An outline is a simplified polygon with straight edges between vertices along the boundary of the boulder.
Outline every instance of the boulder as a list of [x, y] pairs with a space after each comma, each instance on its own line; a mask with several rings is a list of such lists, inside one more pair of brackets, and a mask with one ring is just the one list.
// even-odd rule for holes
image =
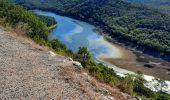
[[67, 60], [73, 62], [73, 59], [71, 58], [67, 58]]
[[73, 60], [73, 65], [77, 68], [81, 70], [83, 68], [80, 62], [74, 61]]
[[47, 53], [51, 56], [56, 56], [56, 54], [54, 52], [50, 51]]

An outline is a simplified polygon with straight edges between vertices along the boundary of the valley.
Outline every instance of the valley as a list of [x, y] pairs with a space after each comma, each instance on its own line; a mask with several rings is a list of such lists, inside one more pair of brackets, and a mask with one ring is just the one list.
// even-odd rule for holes
[[48, 16], [55, 18], [55, 19], [58, 23], [58, 27], [55, 28], [50, 34], [50, 38], [56, 38], [63, 42], [67, 47], [75, 52], [77, 52], [79, 48], [79, 47], [83, 46], [88, 48], [94, 59], [98, 62], [99, 62], [103, 63], [112, 68], [119, 74], [125, 74], [139, 71], [146, 75], [155, 76], [153, 77], [161, 78], [166, 80], [170, 80], [169, 73], [169, 67], [170, 63], [166, 61], [156, 58], [150, 56], [136, 50], [132, 50], [127, 48], [126, 47], [119, 44], [113, 43], [108, 42], [103, 35], [99, 34], [97, 31], [93, 31], [95, 30], [95, 26], [89, 24], [78, 20], [63, 16], [61, 16], [51, 12], [35, 10], [34, 12], [39, 15]]
[[[13, 81], [8, 73], [12, 67], [16, 68], [12, 74], [12, 76], [19, 76], [18, 80], [15, 82], [24, 82], [20, 76], [22, 74], [15, 75], [20, 69], [25, 68], [20, 72], [24, 72], [29, 75], [35, 74], [34, 78], [38, 77], [38, 68], [43, 69], [44, 74], [39, 77], [44, 77], [47, 76], [54, 78], [50, 74], [59, 72], [57, 82], [62, 77], [68, 83], [70, 83], [70, 78], [65, 78], [65, 73], [71, 77], [71, 84], [76, 84], [67, 89], [71, 94], [78, 90], [70, 91], [74, 89], [80, 88], [85, 92], [74, 96], [78, 99], [80, 97], [87, 99], [93, 98], [93, 95], [88, 95], [92, 93], [96, 96], [96, 91], [82, 89], [88, 87], [89, 82], [88, 77], [92, 77], [98, 82], [117, 90], [113, 92], [113, 95], [101, 94], [97, 92], [97, 95], [106, 99], [116, 98], [120, 98], [120, 91], [124, 99], [128, 96], [130, 100], [133, 98], [137, 100], [141, 98], [145, 100], [161, 100], [164, 98], [168, 100], [170, 91], [170, 65], [170, 17], [169, 15], [149, 6], [134, 3], [130, 3], [123, 0], [86, 0], [88, 1], [80, 0], [37, 0], [33, 1], [29, 0], [10, 0], [10, 2], [0, 0], [0, 26], [11, 33], [15, 33], [20, 37], [28, 41], [33, 41], [38, 45], [38, 49], [31, 48], [26, 45], [19, 44], [14, 41], [14, 46], [12, 42], [5, 44], [5, 40], [12, 41], [16, 38], [7, 38], [4, 31], [1, 32], [1, 37], [5, 37], [5, 39], [1, 38], [0, 41], [6, 45], [1, 45], [1, 52], [4, 57], [14, 57], [11, 63], [5, 58], [0, 59], [0, 61], [5, 68], [1, 66], [2, 70], [8, 70], [1, 74], [7, 76], [7, 80], [3, 79], [1, 81], [5, 81], [4, 84], [8, 90], [9, 81]], [[14, 92], [12, 96], [8, 95], [11, 98], [19, 98], [20, 93], [25, 98], [31, 96], [26, 96], [20, 92]], [[84, 85], [84, 80], [73, 78], [76, 76], [84, 77], [84, 72], [86, 74], [88, 82]], [[24, 54], [19, 54], [20, 60], [16, 57], [12, 50], [21, 53], [26, 51], [27, 58]], [[53, 65], [59, 68], [53, 72], [50, 70], [45, 67], [54, 68]], [[59, 94], [59, 99], [67, 98], [66, 94], [62, 95], [63, 92]], [[47, 98], [53, 97], [52, 92], [48, 91], [51, 96], [48, 96], [48, 93], [44, 93]], [[10, 51], [7, 45], [11, 45], [12, 49], [9, 56], [6, 52]], [[47, 88], [52, 87], [54, 88], [55, 82], [47, 86]], [[33, 51], [33, 58], [37, 58], [34, 61], [30, 56]], [[42, 83], [34, 79], [35, 83], [42, 84]], [[6, 91], [4, 91], [2, 98], [5, 98]], [[32, 86], [24, 83], [20, 85]], [[37, 95], [34, 97], [42, 97], [42, 95]], [[44, 48], [49, 50], [44, 53]], [[13, 64], [8, 67], [8, 62]], [[79, 73], [80, 69], [83, 70], [83, 73]], [[44, 86], [40, 86], [40, 89], [44, 89]], [[13, 87], [17, 86], [14, 81]], [[40, 78], [38, 79], [44, 81], [44, 78]], [[30, 67], [27, 70], [24, 66]], [[54, 91], [60, 88], [55, 87]], [[62, 91], [65, 91], [65, 88], [61, 88]], [[58, 63], [58, 59], [63, 61]], [[33, 82], [28, 79], [27, 78], [28, 82]], [[23, 87], [18, 89], [22, 91]], [[32, 90], [37, 88], [28, 88]], [[31, 69], [37, 70], [32, 72]], [[52, 61], [52, 65], [48, 66]], [[45, 80], [53, 81], [45, 78]], [[32, 93], [36, 91], [28, 91]], [[93, 89], [93, 84], [90, 85]], [[15, 65], [20, 64], [19, 67]], [[41, 65], [45, 63], [45, 66]], [[28, 95], [30, 93], [24, 93]]]

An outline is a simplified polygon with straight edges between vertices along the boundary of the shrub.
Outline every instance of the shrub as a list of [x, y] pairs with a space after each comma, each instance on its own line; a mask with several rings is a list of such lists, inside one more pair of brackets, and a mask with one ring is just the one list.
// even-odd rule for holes
[[156, 92], [156, 100], [170, 100], [170, 95], [162, 92], [158, 92], [157, 94]]

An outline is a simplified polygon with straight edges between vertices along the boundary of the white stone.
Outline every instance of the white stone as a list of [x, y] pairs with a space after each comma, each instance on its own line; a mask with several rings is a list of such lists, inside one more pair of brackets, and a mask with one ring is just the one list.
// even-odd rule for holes
[[50, 51], [47, 53], [51, 56], [56, 56], [56, 54], [54, 52]]
[[75, 61], [74, 60], [73, 65], [78, 67], [80, 68], [83, 68], [80, 62]]
[[67, 60], [72, 62], [74, 60], [71, 58], [67, 58]]

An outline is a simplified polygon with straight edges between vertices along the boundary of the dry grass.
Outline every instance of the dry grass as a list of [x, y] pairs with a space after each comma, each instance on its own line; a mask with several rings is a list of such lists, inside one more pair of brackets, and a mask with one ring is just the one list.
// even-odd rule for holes
[[[89, 75], [85, 70], [80, 70], [73, 66], [72, 62], [67, 61], [65, 57], [61, 56], [51, 57], [47, 53], [49, 49], [48, 47], [39, 46], [30, 39], [26, 37], [22, 36], [22, 34], [15, 34], [11, 32], [7, 32], [0, 28], [0, 33], [4, 33], [0, 37], [0, 42], [3, 42], [2, 48], [0, 45], [0, 55], [5, 55], [2, 57], [0, 57], [0, 62], [1, 64], [0, 69], [1, 76], [0, 74], [0, 79], [7, 78], [0, 81], [5, 86], [0, 86], [1, 93], [0, 94], [0, 99], [7, 98], [11, 99], [17, 98], [30, 99], [30, 98], [34, 99], [39, 98], [47, 99], [64, 100], [80, 100], [81, 98], [84, 100], [109, 100], [109, 97], [113, 97], [116, 100], [124, 100], [124, 99], [119, 89], [114, 88], [102, 83], [101, 83], [94, 78]], [[19, 92], [15, 92], [11, 95], [5, 93], [10, 92], [11, 88]], [[5, 72], [2, 70], [6, 70]], [[4, 88], [2, 91], [2, 87]]]
[[65, 67], [63, 67], [60, 74], [65, 77], [68, 82], [76, 84], [76, 88], [82, 91], [82, 93], [83, 93], [89, 96], [93, 100], [103, 100], [100, 98], [105, 98], [112, 97], [116, 100], [124, 100], [124, 99], [119, 89], [118, 88], [114, 88], [110, 86], [103, 83], [101, 83], [93, 77], [92, 77], [85, 71], [84, 70], [80, 71], [75, 68], [72, 64], [69, 64], [65, 65]]

